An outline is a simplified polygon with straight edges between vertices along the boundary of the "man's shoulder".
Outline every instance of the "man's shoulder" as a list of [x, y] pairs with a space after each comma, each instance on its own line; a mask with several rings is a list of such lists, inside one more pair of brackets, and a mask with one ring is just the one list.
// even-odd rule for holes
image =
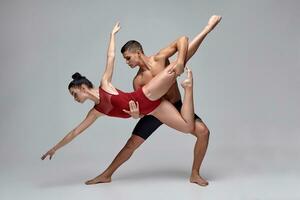
[[164, 67], [170, 63], [169, 60], [169, 58], [162, 55], [158, 53], [157, 54], [150, 56], [148, 57], [150, 57], [154, 68], [158, 68], [157, 67], [161, 69], [162, 65]]
[[138, 71], [136, 75], [133, 80], [133, 83], [136, 84], [140, 85], [140, 86], [145, 84], [147, 83], [154, 77], [151, 71], [149, 70], [142, 70], [144, 71], [140, 70], [142, 71]]
[[144, 83], [143, 78], [141, 73], [140, 75], [139, 71], [134, 78], [133, 81], [133, 86], [135, 90], [136, 90], [144, 85]]
[[140, 69], [135, 76], [133, 80], [134, 83], [140, 82], [142, 79], [143, 74], [141, 73], [143, 73]]
[[150, 56], [154, 62], [159, 62], [166, 59], [167, 58], [158, 52], [157, 53], [151, 56]]
[[137, 73], [134, 78], [133, 81], [135, 81], [141, 78], [142, 75], [141, 72], [137, 72]]

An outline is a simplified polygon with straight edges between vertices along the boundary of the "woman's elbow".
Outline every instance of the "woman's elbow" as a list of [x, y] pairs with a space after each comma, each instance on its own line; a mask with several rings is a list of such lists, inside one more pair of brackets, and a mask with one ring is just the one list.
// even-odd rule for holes
[[73, 129], [70, 135], [70, 139], [71, 137], [72, 139], [79, 135], [81, 133], [78, 129], [74, 128], [76, 129]]
[[107, 55], [107, 60], [114, 60], [115, 58], [115, 53], [113, 52], [109, 52]]

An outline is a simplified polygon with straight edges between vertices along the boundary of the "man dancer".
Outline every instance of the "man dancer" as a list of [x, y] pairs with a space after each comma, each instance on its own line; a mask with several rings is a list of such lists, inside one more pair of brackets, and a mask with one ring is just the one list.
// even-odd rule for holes
[[[135, 90], [141, 87], [147, 83], [156, 75], [166, 67], [169, 63], [169, 57], [175, 54], [180, 47], [188, 39], [185, 37], [181, 37], [165, 48], [161, 50], [156, 54], [152, 56], [145, 56], [142, 47], [137, 41], [130, 40], [122, 47], [121, 51], [128, 65], [132, 68], [139, 66], [139, 70], [133, 81], [133, 86]], [[111, 177], [118, 167], [128, 160], [136, 149], [162, 124], [157, 118], [150, 115], [148, 115], [141, 118], [134, 129], [130, 138], [106, 170], [98, 176], [86, 182], [86, 184], [106, 183], [111, 181]], [[195, 183], [201, 186], [207, 186], [208, 184], [207, 180], [200, 176], [200, 168], [207, 149], [209, 137], [209, 130], [202, 120], [195, 114], [195, 130], [190, 133], [196, 137], [196, 142], [194, 148], [194, 157], [190, 179], [190, 183]], [[209, 20], [207, 25], [193, 40], [189, 45], [186, 57], [186, 62], [193, 56], [208, 33], [213, 30], [216, 25], [220, 22], [221, 18], [222, 17], [213, 15]], [[174, 84], [163, 98], [169, 101], [180, 111], [182, 105], [180, 93], [176, 82]], [[123, 110], [130, 114], [135, 118], [140, 118], [139, 114], [138, 105], [133, 101], [129, 103], [130, 111]]]

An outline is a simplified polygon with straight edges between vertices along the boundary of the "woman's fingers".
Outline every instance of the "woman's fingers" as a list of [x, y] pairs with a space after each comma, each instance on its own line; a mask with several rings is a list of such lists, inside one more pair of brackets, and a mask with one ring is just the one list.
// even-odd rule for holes
[[56, 151], [49, 150], [51, 151], [49, 151], [40, 158], [43, 160], [46, 158], [48, 157], [46, 156], [49, 156], [49, 160], [51, 160], [55, 152]]
[[139, 116], [139, 106], [138, 102], [136, 102], [132, 100], [128, 102], [129, 106], [129, 110], [123, 109], [123, 113], [124, 112], [130, 115], [134, 118], [138, 118]]
[[132, 113], [130, 111], [123, 109], [123, 113], [124, 112], [130, 115]]
[[43, 160], [48, 156], [48, 152], [42, 156], [41, 159]]
[[132, 99], [129, 103], [129, 105], [131, 112], [135, 112], [137, 109], [137, 107], [134, 101]]
[[133, 110], [133, 106], [132, 101], [129, 101], [129, 108], [132, 113]]
[[114, 35], [116, 33], [120, 30], [120, 22], [117, 22], [114, 27], [113, 30]]

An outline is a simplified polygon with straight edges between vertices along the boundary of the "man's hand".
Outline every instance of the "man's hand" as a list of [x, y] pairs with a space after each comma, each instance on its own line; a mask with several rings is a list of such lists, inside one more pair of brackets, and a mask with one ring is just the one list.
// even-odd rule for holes
[[176, 76], [180, 76], [184, 71], [184, 63], [178, 62], [174, 62], [176, 63], [171, 63], [171, 65], [174, 65], [170, 68], [169, 73], [171, 73], [175, 72]]
[[139, 103], [138, 102], [134, 102], [132, 99], [130, 102], [129, 100], [129, 105], [130, 111], [123, 109], [123, 113], [124, 112], [130, 115], [135, 119], [140, 118], [139, 105]]
[[53, 155], [55, 154], [55, 150], [53, 148], [51, 149], [45, 154], [40, 158], [43, 160], [48, 156], [49, 156], [49, 160], [51, 160]]

